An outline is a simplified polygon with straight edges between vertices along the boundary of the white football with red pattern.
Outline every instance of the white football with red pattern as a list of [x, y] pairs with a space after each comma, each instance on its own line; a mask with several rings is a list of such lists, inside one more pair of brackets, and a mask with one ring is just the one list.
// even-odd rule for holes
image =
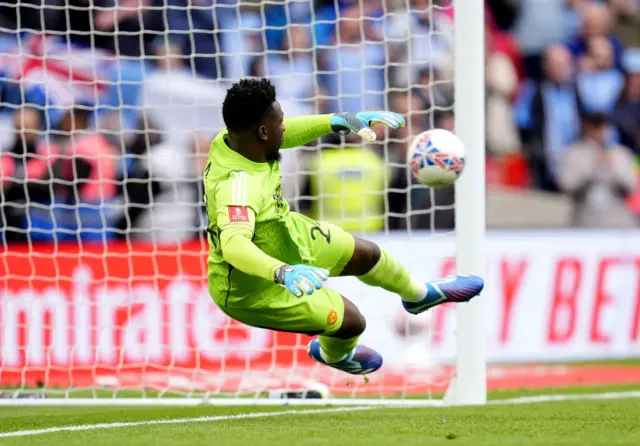
[[456, 181], [464, 169], [465, 161], [465, 150], [462, 141], [452, 132], [442, 129], [433, 129], [422, 133], [414, 138], [409, 147], [408, 154], [408, 163], [414, 178], [420, 183], [433, 188], [450, 186]]

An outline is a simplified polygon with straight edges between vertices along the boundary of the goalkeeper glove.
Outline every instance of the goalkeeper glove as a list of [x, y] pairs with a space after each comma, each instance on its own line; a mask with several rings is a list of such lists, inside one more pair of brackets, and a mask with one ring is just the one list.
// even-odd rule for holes
[[329, 276], [329, 272], [325, 269], [317, 268], [305, 265], [297, 265], [293, 266], [285, 265], [275, 271], [274, 276], [275, 283], [282, 285], [290, 292], [297, 297], [301, 297], [305, 294], [311, 294], [316, 290], [321, 289], [322, 285], [321, 281], [327, 280]]
[[336, 114], [331, 117], [331, 124], [333, 132], [345, 132], [345, 134], [352, 132], [357, 134], [366, 141], [370, 142], [376, 140], [376, 133], [369, 127], [376, 123], [382, 123], [392, 128], [404, 127], [405, 121], [403, 117], [397, 113], [386, 111], [368, 111], [355, 113], [349, 112]]

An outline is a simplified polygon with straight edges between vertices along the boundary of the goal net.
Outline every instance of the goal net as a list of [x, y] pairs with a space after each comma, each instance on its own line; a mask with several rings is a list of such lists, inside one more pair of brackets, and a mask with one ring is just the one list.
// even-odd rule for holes
[[250, 76], [270, 78], [287, 116], [386, 108], [405, 115], [408, 126], [399, 130], [376, 129], [379, 140], [368, 145], [350, 135], [330, 138], [282, 154], [283, 192], [293, 210], [341, 225], [350, 232], [378, 242], [402, 261], [415, 276], [431, 280], [455, 271], [454, 188], [430, 190], [413, 182], [404, 159], [411, 137], [431, 127], [454, 129], [454, 14], [450, 0], [261, 0], [132, 0], [0, 1], [0, 137], [1, 151], [0, 356], [0, 403], [2, 399], [99, 402], [103, 397], [134, 398], [146, 405], [169, 401], [201, 401], [248, 402], [243, 397], [308, 402], [317, 397], [379, 402], [442, 396], [455, 373], [457, 312], [446, 304], [424, 315], [407, 317], [397, 297], [352, 279], [331, 279], [329, 284], [357, 304], [369, 322], [361, 341], [381, 351], [386, 364], [366, 379], [317, 365], [306, 355], [307, 336], [250, 328], [227, 317], [212, 303], [206, 283], [207, 237], [201, 179], [210, 141], [223, 126], [220, 106], [231, 81]]

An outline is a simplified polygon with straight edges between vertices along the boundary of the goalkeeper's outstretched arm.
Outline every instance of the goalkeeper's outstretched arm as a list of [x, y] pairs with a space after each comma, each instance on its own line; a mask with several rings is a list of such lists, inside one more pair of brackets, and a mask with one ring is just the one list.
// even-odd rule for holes
[[303, 116], [286, 119], [284, 123], [286, 129], [282, 146], [283, 149], [302, 146], [331, 133], [340, 132], [348, 133], [352, 132], [357, 134], [366, 141], [372, 141], [377, 138], [370, 126], [376, 123], [382, 123], [391, 128], [397, 128], [406, 125], [403, 117], [395, 113], [387, 111], [372, 111], [370, 112], [346, 113]]
[[285, 129], [283, 143], [281, 148], [285, 149], [302, 146], [334, 132], [331, 125], [331, 119], [333, 115], [329, 114], [325, 115], [318, 115], [302, 116], [290, 118], [284, 120]]

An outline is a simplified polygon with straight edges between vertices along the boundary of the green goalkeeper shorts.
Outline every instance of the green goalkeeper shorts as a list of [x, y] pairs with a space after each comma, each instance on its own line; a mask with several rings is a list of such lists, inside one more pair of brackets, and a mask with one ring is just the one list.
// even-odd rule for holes
[[341, 295], [335, 291], [327, 288], [316, 290], [310, 295], [304, 295], [299, 298], [294, 296], [286, 289], [275, 284], [262, 295], [268, 299], [261, 299], [259, 305], [244, 308], [240, 307], [220, 307], [228, 316], [247, 325], [279, 331], [313, 334], [333, 334], [341, 327], [344, 314], [344, 303]]
[[[297, 298], [285, 288], [276, 284], [271, 284], [260, 289], [259, 293], [242, 297], [230, 297], [224, 301], [214, 298], [221, 310], [234, 319], [251, 326], [287, 332], [332, 334], [341, 327], [344, 313], [344, 303], [340, 294], [333, 290], [326, 288], [315, 290], [313, 294]], [[320, 225], [324, 232], [331, 234], [331, 244], [320, 238], [314, 243], [310, 243], [311, 255], [315, 260], [311, 265], [329, 270], [332, 276], [338, 276], [352, 257], [355, 247], [354, 237], [337, 226], [321, 221]]]

